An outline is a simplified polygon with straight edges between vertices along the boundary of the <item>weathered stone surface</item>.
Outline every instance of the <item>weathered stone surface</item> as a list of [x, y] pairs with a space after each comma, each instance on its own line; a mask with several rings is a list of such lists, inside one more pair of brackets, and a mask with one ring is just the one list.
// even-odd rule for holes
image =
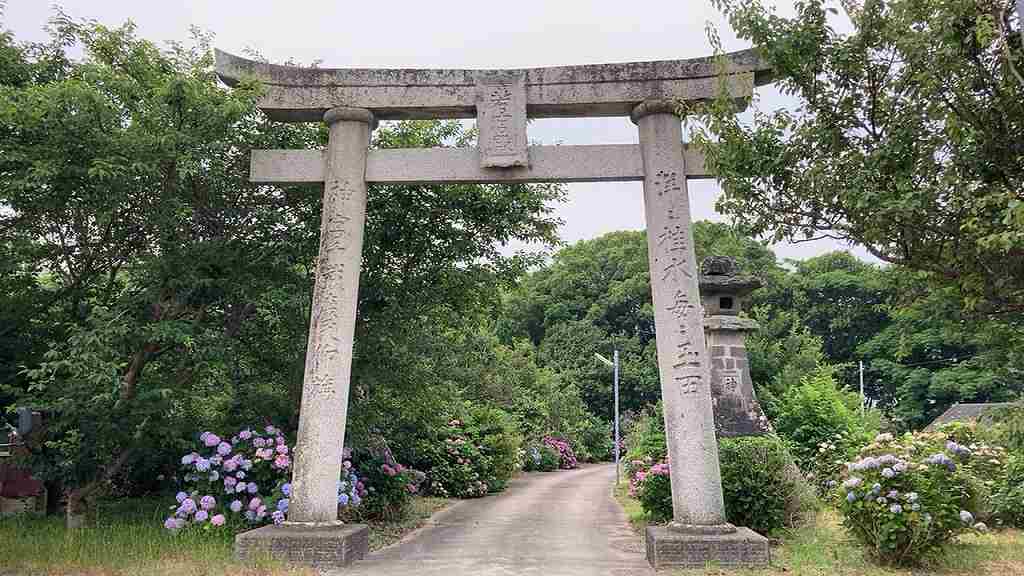
[[248, 560], [269, 555], [275, 559], [289, 563], [325, 567], [345, 566], [365, 557], [369, 548], [368, 543], [369, 529], [367, 525], [353, 524], [323, 525], [304, 525], [282, 524], [266, 526], [238, 534], [235, 538], [235, 554], [239, 559]]
[[664, 409], [667, 447], [672, 464], [670, 473], [674, 518], [677, 523], [710, 526], [726, 524], [712, 405], [708, 352], [705, 343], [689, 204], [682, 160], [681, 120], [673, 114], [658, 112], [637, 117], [644, 168], [644, 196], [659, 371]]
[[767, 539], [746, 528], [738, 528], [732, 534], [693, 534], [675, 531], [663, 526], [648, 526], [645, 534], [647, 557], [650, 564], [657, 569], [669, 567], [702, 568], [709, 564], [727, 567], [765, 566], [770, 562], [770, 547]]
[[[380, 119], [473, 118], [476, 114], [476, 78], [482, 71], [443, 69], [346, 69], [304, 68], [274, 65], [245, 59], [216, 50], [216, 67], [219, 78], [231, 85], [246, 77], [257, 77], [268, 89], [259, 106], [273, 119], [284, 121], [318, 121], [326, 110], [341, 105], [369, 109]], [[536, 117], [628, 116], [636, 103], [653, 98], [675, 98], [685, 100], [703, 100], [718, 95], [720, 85], [718, 65], [714, 57], [682, 60], [486, 71], [492, 73], [524, 74], [527, 112]], [[752, 49], [725, 55], [728, 92], [740, 101], [750, 96], [753, 88], [771, 82], [771, 66]]]
[[757, 400], [750, 374], [744, 340], [747, 331], [756, 329], [757, 323], [750, 319], [731, 316], [712, 316], [704, 319], [706, 342], [712, 352], [711, 382], [716, 432], [719, 437], [732, 437], [761, 435], [771, 432], [771, 426]]
[[477, 78], [477, 125], [479, 132], [479, 163], [482, 168], [504, 168], [529, 165], [526, 126], [527, 122], [525, 73], [521, 72], [502, 73], [480, 73]]
[[296, 522], [328, 522], [337, 520], [336, 482], [340, 476], [348, 402], [355, 319], [367, 197], [364, 168], [372, 118], [363, 111], [337, 110], [326, 116], [331, 120], [320, 238], [302, 395], [297, 443], [295, 451], [289, 519]]
[[[368, 151], [365, 180], [369, 183], [414, 184], [470, 183], [588, 182], [643, 180], [643, 166], [639, 145], [575, 145], [571, 146], [529, 146], [530, 166], [495, 170], [482, 169], [479, 163], [477, 150], [473, 148], [455, 149], [378, 149]], [[327, 152], [316, 150], [252, 150], [250, 180], [261, 183], [315, 183], [324, 181]], [[697, 148], [684, 146], [683, 160], [686, 167], [688, 179], [712, 178], [704, 166], [704, 156]]]

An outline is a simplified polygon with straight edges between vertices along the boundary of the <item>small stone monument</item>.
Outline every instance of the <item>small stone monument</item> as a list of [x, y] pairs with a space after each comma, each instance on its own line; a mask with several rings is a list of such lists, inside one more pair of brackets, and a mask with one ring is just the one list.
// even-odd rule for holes
[[757, 277], [741, 274], [737, 262], [729, 257], [713, 256], [704, 259], [701, 265], [700, 292], [705, 314], [704, 328], [711, 364], [711, 381], [716, 430], [719, 437], [755, 436], [771, 432], [771, 427], [758, 402], [752, 383], [744, 340], [746, 335], [759, 327], [755, 320], [738, 316], [742, 305], [751, 292], [763, 285]]

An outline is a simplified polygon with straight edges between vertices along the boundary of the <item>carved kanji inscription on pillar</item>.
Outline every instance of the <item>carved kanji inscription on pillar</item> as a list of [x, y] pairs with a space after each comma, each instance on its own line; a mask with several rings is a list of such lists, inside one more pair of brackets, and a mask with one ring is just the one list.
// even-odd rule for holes
[[477, 124], [479, 131], [479, 150], [481, 166], [486, 168], [522, 166], [528, 166], [528, 157], [526, 131], [526, 90], [525, 75], [521, 73], [481, 73], [476, 80], [476, 89]]

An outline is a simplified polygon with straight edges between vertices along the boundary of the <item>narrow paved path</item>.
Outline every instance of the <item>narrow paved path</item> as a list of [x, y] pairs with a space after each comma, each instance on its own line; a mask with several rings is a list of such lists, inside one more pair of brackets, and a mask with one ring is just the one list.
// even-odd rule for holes
[[518, 576], [603, 575], [628, 576], [652, 574], [645, 559], [642, 538], [632, 531], [621, 508], [613, 498], [614, 465], [601, 463], [570, 471], [524, 474], [512, 481], [505, 492], [484, 498], [460, 502], [434, 516], [426, 526], [397, 544], [374, 553], [345, 570], [333, 574], [369, 576], [401, 574], [463, 576], [514, 575]]

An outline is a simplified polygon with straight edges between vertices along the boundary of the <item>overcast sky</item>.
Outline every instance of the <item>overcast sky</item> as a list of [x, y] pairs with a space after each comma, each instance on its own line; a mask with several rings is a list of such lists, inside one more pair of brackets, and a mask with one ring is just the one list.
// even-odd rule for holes
[[[750, 47], [737, 40], [726, 22], [707, 0], [646, 1], [642, 2], [553, 0], [459, 1], [445, 0], [361, 1], [331, 0], [65, 0], [59, 3], [69, 15], [116, 25], [130, 19], [136, 23], [140, 36], [158, 42], [186, 39], [191, 25], [216, 33], [216, 47], [238, 54], [253, 48], [272, 61], [320, 62], [325, 67], [511, 68], [692, 58], [711, 54], [705, 30], [709, 23], [718, 29], [726, 51]], [[568, 200], [557, 207], [557, 213], [565, 222], [560, 234], [566, 242], [592, 238], [614, 230], [644, 228], [641, 182], [570, 184]], [[545, 143], [584, 144], [637, 143], [637, 128], [626, 118], [603, 119], [547, 119], [530, 122], [529, 140]], [[44, 40], [43, 26], [54, 11], [47, 0], [7, 0], [3, 23], [21, 40]], [[712, 181], [689, 182], [694, 219], [725, 220], [713, 208], [721, 189]], [[849, 246], [825, 240], [809, 243], [775, 245], [776, 254], [785, 258], [804, 258]], [[768, 110], [791, 103], [769, 86], [758, 89], [758, 107]], [[780, 0], [780, 12], [791, 13], [791, 1]], [[851, 249], [861, 258], [870, 259], [862, 248]]]

